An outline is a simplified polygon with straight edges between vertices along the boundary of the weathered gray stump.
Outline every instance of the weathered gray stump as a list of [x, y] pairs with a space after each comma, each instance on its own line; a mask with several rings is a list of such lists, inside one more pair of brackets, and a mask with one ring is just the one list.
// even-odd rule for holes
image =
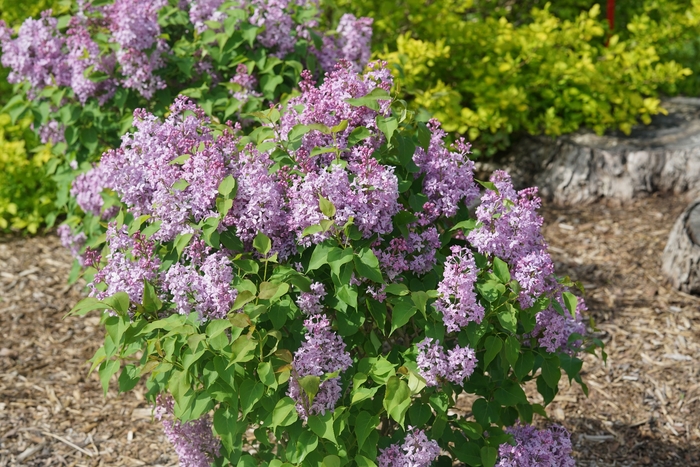
[[690, 294], [700, 294], [700, 199], [696, 199], [676, 221], [674, 225], [663, 253], [662, 269], [669, 279], [673, 286], [677, 289]]
[[591, 202], [599, 198], [610, 198], [626, 200], [654, 192], [686, 193], [695, 191], [700, 192], [700, 98], [674, 98], [663, 103], [670, 112], [668, 116], [655, 116], [651, 125], [636, 126], [630, 135], [614, 134], [601, 136], [584, 131], [555, 139], [544, 137], [529, 137], [515, 145], [510, 152], [498, 159], [477, 165], [485, 173], [497, 168], [509, 170], [517, 187], [539, 186], [541, 195], [559, 204], [575, 204]]

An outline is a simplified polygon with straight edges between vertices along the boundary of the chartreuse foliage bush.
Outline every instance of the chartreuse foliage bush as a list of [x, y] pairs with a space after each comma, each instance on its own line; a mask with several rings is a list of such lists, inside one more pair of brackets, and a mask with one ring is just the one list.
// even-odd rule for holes
[[196, 99], [203, 110], [222, 121], [261, 109], [294, 89], [304, 67], [319, 76], [339, 59], [351, 60], [359, 69], [368, 61], [371, 32], [366, 21], [345, 15], [337, 31], [326, 33], [317, 29], [318, 9], [313, 1], [276, 1], [258, 0], [226, 2], [214, 0], [96, 0], [89, 2], [60, 2], [61, 10], [53, 13], [49, 10], [13, 29], [0, 21], [0, 63], [9, 70], [8, 81], [14, 84], [13, 96], [4, 108], [14, 122], [26, 117], [32, 119], [43, 140], [55, 142], [46, 168], [56, 185], [55, 206], [49, 224], [60, 213], [76, 213], [69, 192], [73, 179], [97, 161], [104, 150], [119, 145], [121, 135], [132, 127], [133, 109], [144, 108], [155, 115], [163, 116], [176, 95], [182, 94]]
[[[363, 74], [356, 74], [348, 62], [340, 64], [320, 85], [305, 71], [300, 93], [286, 103], [255, 114], [257, 121], [246, 135], [237, 124], [221, 124], [185, 97], [178, 97], [164, 120], [143, 109], [134, 113], [135, 130], [124, 137], [119, 148], [107, 152], [76, 191], [76, 203], [90, 203], [108, 222], [106, 234], [78, 252], [90, 281], [91, 294], [71, 311], [79, 316], [100, 309], [107, 330], [104, 343], [91, 360], [106, 390], [116, 374], [120, 391], [129, 391], [143, 378], [183, 466], [218, 465], [259, 466], [423, 466], [461, 462], [471, 466], [525, 466], [545, 457], [551, 465], [573, 466], [569, 436], [561, 427], [541, 431], [527, 426], [555, 398], [562, 373], [582, 385], [580, 352], [596, 348], [582, 321], [583, 301], [569, 291], [569, 279], [557, 279], [542, 234], [536, 189], [515, 191], [506, 172], [496, 172], [489, 182], [475, 182], [468, 144], [460, 139], [448, 146], [438, 121], [420, 123], [402, 101], [391, 98], [392, 76], [381, 63], [371, 64]], [[453, 411], [461, 393], [475, 396], [468, 413]], [[537, 388], [545, 404], [531, 402], [522, 388], [528, 383]], [[109, 203], [98, 196], [110, 192]]]
[[25, 119], [12, 126], [10, 115], [0, 113], [0, 230], [25, 230], [30, 233], [36, 233], [46, 218], [53, 210], [53, 196], [55, 188], [50, 180], [46, 180], [44, 166], [51, 156], [49, 147], [37, 144], [36, 138], [29, 126], [30, 122]]
[[[674, 33], [660, 32], [647, 17], [635, 16], [623, 38], [616, 35], [608, 38], [607, 25], [601, 17], [598, 4], [572, 15], [581, 2], [566, 2], [557, 9], [570, 18], [565, 20], [556, 15], [549, 4], [533, 9], [527, 14], [517, 5], [510, 11], [498, 7], [499, 2], [462, 1], [419, 2], [339, 1], [327, 3], [341, 10], [375, 16], [376, 40], [374, 47], [376, 55], [391, 64], [402, 96], [416, 110], [422, 109], [440, 120], [447, 130], [469, 135], [479, 151], [493, 152], [510, 144], [511, 135], [523, 132], [556, 136], [586, 126], [600, 133], [608, 129], [618, 129], [626, 133], [640, 120], [648, 124], [650, 116], [663, 111], [657, 96], [660, 88], [670, 89], [691, 72], [686, 67], [659, 54], [662, 48], [673, 48], [667, 39]], [[672, 29], [677, 32], [695, 19], [686, 19]]]

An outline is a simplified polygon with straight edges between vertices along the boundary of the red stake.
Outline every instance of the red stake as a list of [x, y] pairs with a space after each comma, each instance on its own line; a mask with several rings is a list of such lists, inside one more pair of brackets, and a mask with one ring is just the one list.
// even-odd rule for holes
[[607, 0], [607, 17], [609, 25], [610, 32], [612, 32], [614, 28], [614, 22], [615, 4], [615, 0]]

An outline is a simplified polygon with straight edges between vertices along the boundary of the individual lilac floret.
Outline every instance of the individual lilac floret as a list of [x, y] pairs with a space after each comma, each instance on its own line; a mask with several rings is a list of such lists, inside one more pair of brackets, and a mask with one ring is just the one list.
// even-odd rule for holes
[[[161, 273], [159, 272], [160, 260], [154, 253], [155, 244], [138, 232], [130, 237], [125, 224], [119, 229], [112, 223], [108, 226], [106, 237], [110, 252], [107, 256], [107, 264], [95, 274], [94, 279], [88, 286], [91, 290], [89, 295], [101, 300], [118, 292], [124, 292], [128, 294], [131, 301], [137, 303], [142, 303], [144, 285], [144, 281], [155, 282], [161, 282]], [[106, 284], [106, 290], [101, 291], [95, 286], [100, 283]]]
[[419, 352], [416, 360], [420, 374], [425, 379], [428, 386], [437, 386], [441, 380], [446, 380], [457, 384], [461, 384], [473, 374], [477, 361], [474, 350], [469, 347], [463, 347], [457, 346], [446, 353], [438, 341], [433, 342], [433, 338], [426, 338], [417, 345]]
[[[213, 252], [200, 241], [193, 241], [194, 245], [190, 245], [191, 264], [187, 265], [176, 263], [169, 268], [165, 274], [163, 281], [163, 286], [172, 296], [172, 300], [178, 313], [186, 315], [193, 311], [197, 312], [201, 322], [213, 319], [224, 319], [230, 310], [237, 295], [237, 291], [231, 285], [234, 277], [232, 268], [228, 256], [222, 251]], [[196, 257], [191, 253], [193, 249], [203, 250], [195, 253]]]
[[441, 294], [434, 306], [443, 316], [443, 321], [448, 332], [457, 332], [471, 322], [481, 323], [485, 310], [478, 301], [474, 288], [477, 278], [478, 271], [472, 253], [468, 248], [455, 245], [450, 248], [452, 253], [445, 261], [443, 278], [438, 285], [437, 291]]
[[535, 187], [515, 192], [510, 176], [505, 171], [495, 171], [490, 179], [498, 191], [487, 190], [482, 197], [480, 206], [476, 210], [476, 215], [479, 225], [467, 235], [467, 239], [481, 254], [497, 256], [510, 264], [512, 276], [522, 285], [519, 300], [522, 307], [530, 307], [539, 295], [554, 290], [554, 282], [552, 278], [554, 267], [547, 249], [547, 245], [541, 232], [543, 218], [536, 213], [542, 203]]
[[295, 353], [293, 363], [293, 376], [289, 383], [288, 395], [297, 402], [296, 407], [299, 416], [305, 420], [311, 415], [323, 414], [327, 411], [333, 411], [337, 402], [341, 396], [340, 376], [331, 378], [321, 382], [317, 393], [310, 405], [308, 396], [298, 383], [299, 378], [312, 375], [321, 377], [329, 373], [346, 371], [352, 364], [352, 360], [340, 336], [331, 330], [330, 322], [326, 316], [318, 314], [311, 316], [304, 321], [307, 332], [305, 339], [301, 346]]
[[85, 232], [80, 232], [77, 234], [73, 234], [71, 228], [66, 224], [62, 224], [56, 229], [63, 246], [69, 249], [72, 256], [76, 258], [81, 265], [83, 264], [83, 257], [80, 253], [80, 251], [85, 244], [87, 238]]
[[323, 309], [322, 301], [325, 297], [327, 293], [323, 284], [318, 282], [313, 282], [310, 287], [312, 292], [301, 292], [297, 301], [297, 305], [301, 311], [308, 315], [315, 315], [321, 313]]
[[377, 460], [378, 467], [429, 467], [432, 463], [440, 454], [440, 448], [436, 441], [429, 439], [423, 430], [415, 429], [409, 426], [409, 430], [402, 445], [394, 444], [386, 448], [381, 450]]
[[515, 445], [504, 443], [499, 448], [499, 459], [497, 467], [574, 467], [576, 463], [572, 456], [572, 446], [569, 433], [566, 429], [558, 425], [553, 425], [547, 429], [540, 430], [530, 425], [515, 425], [504, 430], [514, 436]]
[[63, 86], [69, 85], [71, 80], [71, 72], [63, 48], [65, 44], [65, 39], [58, 30], [58, 19], [51, 17], [51, 10], [43, 11], [40, 18], [36, 20], [29, 18], [21, 25], [17, 38], [12, 39], [12, 30], [5, 25], [4, 21], [0, 21], [0, 46], [2, 50], [1, 64], [10, 70], [8, 77], [9, 83], [17, 83], [28, 81], [34, 94], [45, 87], [54, 85]]
[[155, 418], [162, 421], [165, 435], [171, 443], [179, 457], [180, 467], [209, 467], [220, 452], [220, 441], [213, 435], [211, 423], [206, 415], [196, 420], [185, 422], [175, 419], [173, 414], [174, 402], [171, 396], [158, 395], [154, 412]]
[[457, 141], [452, 151], [447, 148], [444, 141], [447, 133], [440, 128], [440, 123], [433, 118], [427, 125], [431, 133], [430, 143], [427, 151], [420, 147], [416, 149], [413, 160], [420, 170], [415, 176], [424, 175], [422, 192], [428, 197], [428, 201], [423, 207], [421, 223], [428, 224], [440, 216], [451, 217], [455, 215], [461, 204], [467, 205], [479, 196], [479, 190], [473, 178], [474, 164], [469, 158], [470, 146], [461, 139]]

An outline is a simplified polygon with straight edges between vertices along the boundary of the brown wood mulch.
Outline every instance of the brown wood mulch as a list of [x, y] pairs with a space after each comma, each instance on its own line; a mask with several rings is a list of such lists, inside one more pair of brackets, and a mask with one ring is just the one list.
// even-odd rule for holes
[[[607, 202], [567, 208], [544, 206], [545, 233], [559, 274], [566, 274], [585, 283], [589, 312], [595, 319], [609, 357], [606, 365], [598, 358], [587, 357], [583, 375], [591, 390], [587, 399], [579, 387], [562, 380], [560, 393], [548, 409], [551, 418], [570, 429], [579, 466], [700, 466], [700, 299], [671, 290], [660, 272], [660, 257], [672, 224], [687, 203], [682, 198], [655, 196], [618, 206]], [[71, 260], [54, 236], [38, 238], [0, 238], [0, 446], [0, 466], [106, 466], [177, 465], [177, 460], [143, 396], [143, 386], [130, 393], [118, 395], [111, 388], [105, 399], [96, 375], [87, 376], [87, 361], [101, 342], [102, 333], [96, 316], [61, 318], [80, 297], [80, 285], [70, 287], [65, 284]]]

